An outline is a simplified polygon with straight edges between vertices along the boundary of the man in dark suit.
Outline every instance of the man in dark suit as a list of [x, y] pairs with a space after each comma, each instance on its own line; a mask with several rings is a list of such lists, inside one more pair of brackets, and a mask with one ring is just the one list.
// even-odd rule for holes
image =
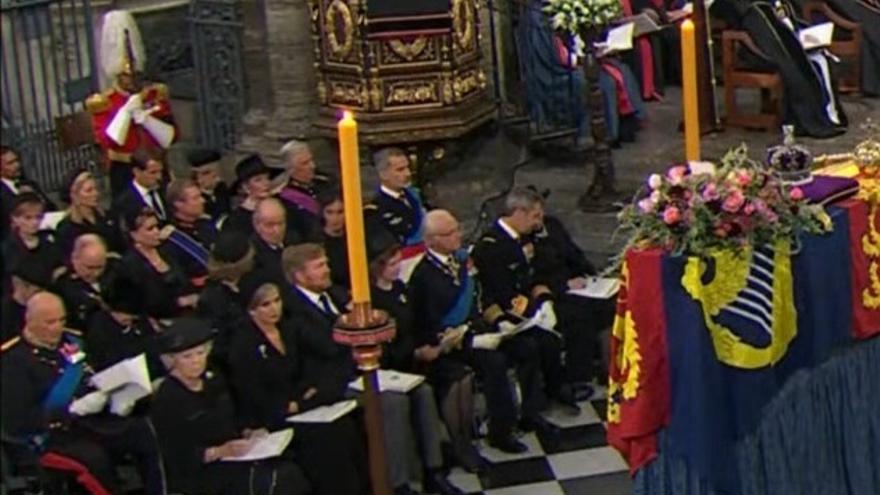
[[21, 164], [17, 152], [6, 145], [0, 145], [0, 216], [0, 240], [5, 239], [10, 230], [10, 217], [13, 200], [20, 192], [31, 191], [37, 194], [44, 204], [46, 210], [57, 210], [56, 206], [40, 188], [36, 183], [23, 177]]
[[169, 184], [166, 193], [166, 201], [171, 211], [170, 223], [175, 228], [169, 235], [165, 250], [178, 262], [193, 285], [200, 288], [204, 286], [207, 275], [207, 265], [209, 254], [218, 235], [215, 225], [210, 216], [206, 214], [204, 198], [197, 184], [190, 179], [178, 179]]
[[[355, 368], [350, 349], [334, 342], [332, 332], [338, 316], [346, 310], [348, 299], [342, 290], [332, 287], [329, 265], [323, 247], [314, 243], [305, 243], [285, 248], [282, 257], [282, 264], [289, 283], [282, 297], [289, 317], [298, 331], [303, 353], [305, 372], [321, 375], [344, 376], [347, 381], [355, 378]], [[417, 434], [420, 442], [436, 442], [439, 450], [439, 422], [434, 411], [432, 416], [434, 424], [425, 420], [423, 409], [410, 402], [410, 395], [384, 391], [380, 396], [382, 403], [383, 430], [388, 452], [406, 452], [414, 442], [413, 434]], [[437, 467], [428, 466], [428, 475], [424, 481], [429, 492], [447, 495], [457, 495], [463, 493], [447, 481]], [[413, 493], [408, 487], [410, 469], [406, 462], [394, 462], [390, 464], [390, 480], [397, 495], [409, 495]], [[409, 392], [414, 395], [421, 387]], [[421, 416], [414, 421], [411, 416]]]
[[133, 178], [126, 189], [116, 199], [113, 206], [117, 213], [123, 218], [128, 211], [138, 211], [148, 207], [156, 212], [158, 218], [163, 225], [169, 221], [169, 212], [163, 198], [164, 194], [162, 184], [163, 171], [165, 167], [162, 161], [140, 149], [131, 156]]
[[220, 177], [218, 169], [221, 156], [218, 151], [207, 149], [196, 149], [187, 154], [187, 159], [192, 170], [192, 178], [198, 186], [205, 201], [204, 210], [216, 224], [230, 212], [231, 204], [231, 193], [229, 187]]
[[[473, 368], [484, 385], [489, 417], [489, 444], [505, 452], [520, 453], [527, 450], [526, 445], [515, 439], [513, 432], [517, 418], [517, 408], [507, 374], [508, 364], [516, 367], [518, 381], [523, 392], [521, 428], [528, 430], [546, 427], [539, 416], [540, 404], [538, 400], [540, 385], [539, 361], [533, 342], [517, 338], [504, 339], [502, 335], [487, 328], [480, 318], [478, 291], [466, 250], [462, 249], [461, 234], [457, 220], [447, 211], [437, 209], [426, 214], [425, 231], [428, 250], [416, 267], [410, 280], [410, 299], [417, 322], [415, 326], [425, 334], [417, 339], [424, 360], [429, 361], [431, 366], [446, 367], [442, 360], [448, 359], [464, 361]], [[463, 326], [469, 329], [460, 351], [450, 351], [445, 344], [446, 335]]]
[[501, 333], [510, 332], [518, 324], [533, 316], [539, 318], [539, 323], [515, 336], [511, 340], [529, 341], [538, 349], [547, 395], [565, 406], [568, 411], [577, 414], [578, 408], [570, 390], [564, 389], [564, 369], [562, 363], [562, 337], [557, 330], [552, 291], [536, 278], [533, 264], [534, 246], [529, 236], [543, 224], [543, 198], [532, 189], [514, 189], [507, 197], [503, 214], [482, 236], [474, 247], [473, 256], [481, 281], [484, 319]]
[[268, 198], [261, 201], [254, 210], [253, 218], [253, 226], [254, 232], [251, 241], [255, 251], [254, 262], [254, 270], [259, 272], [277, 281], [282, 285], [286, 284], [282, 271], [282, 253], [285, 247], [294, 244], [299, 240], [287, 228], [287, 216], [285, 208], [277, 198]]

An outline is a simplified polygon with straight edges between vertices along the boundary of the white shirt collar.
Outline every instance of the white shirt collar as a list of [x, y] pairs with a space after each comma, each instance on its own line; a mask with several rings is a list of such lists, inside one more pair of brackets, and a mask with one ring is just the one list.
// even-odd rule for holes
[[[322, 311], [324, 310], [323, 306], [320, 301], [320, 296], [326, 294], [326, 292], [321, 293], [317, 293], [306, 288], [298, 285], [295, 287], [313, 303], [316, 307]], [[326, 296], [332, 309], [339, 315], [340, 312], [329, 295]]]
[[380, 190], [385, 194], [391, 197], [396, 199], [400, 199], [403, 195], [403, 192], [401, 192], [395, 191], [389, 188], [384, 185], [380, 185]]
[[428, 250], [430, 254], [443, 264], [448, 266], [450, 261], [450, 255], [448, 255], [442, 254], [434, 250], [429, 248]]
[[10, 180], [6, 178], [2, 178], [2, 183], [6, 185], [13, 193], [17, 195], [18, 193], [18, 189], [14, 181]]
[[497, 222], [498, 224], [512, 239], [517, 240], [520, 238], [520, 234], [506, 223], [504, 220], [499, 218]]
[[[150, 194], [152, 191], [144, 187], [134, 180], [132, 180], [132, 184], [136, 191], [146, 200], [148, 199]], [[146, 202], [150, 205], [149, 201]]]

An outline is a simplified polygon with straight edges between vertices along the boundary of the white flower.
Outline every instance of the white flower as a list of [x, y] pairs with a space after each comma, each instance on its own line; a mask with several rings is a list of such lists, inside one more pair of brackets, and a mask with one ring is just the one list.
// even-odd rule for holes
[[651, 189], [655, 190], [661, 187], [663, 180], [660, 175], [655, 173], [650, 175], [648, 180], [648, 184]]

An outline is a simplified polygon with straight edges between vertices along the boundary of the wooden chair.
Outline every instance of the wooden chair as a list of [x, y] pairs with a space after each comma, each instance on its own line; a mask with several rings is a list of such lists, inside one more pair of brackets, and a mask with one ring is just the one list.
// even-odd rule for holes
[[844, 68], [838, 78], [838, 90], [842, 93], [859, 93], [861, 89], [861, 60], [862, 30], [860, 24], [847, 19], [837, 13], [827, 4], [821, 1], [809, 1], [803, 5], [803, 18], [812, 24], [824, 22], [831, 22], [835, 25], [833, 40], [829, 51], [840, 59]]
[[[727, 30], [722, 33], [722, 57], [724, 96], [726, 112], [726, 123], [731, 126], [762, 129], [771, 132], [777, 132], [782, 122], [784, 110], [782, 78], [777, 72], [764, 72], [745, 67], [739, 56], [742, 47], [762, 58], [767, 59], [754, 43], [746, 31]], [[760, 110], [756, 112], [746, 112], [737, 104], [736, 93], [737, 89], [758, 89], [760, 93]]]

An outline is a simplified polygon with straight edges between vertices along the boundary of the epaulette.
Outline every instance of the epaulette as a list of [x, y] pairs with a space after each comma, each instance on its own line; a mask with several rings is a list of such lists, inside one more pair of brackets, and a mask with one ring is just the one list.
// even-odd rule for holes
[[110, 106], [110, 101], [108, 95], [105, 93], [94, 93], [85, 100], [85, 107], [88, 112], [94, 114], [103, 112], [109, 110]]
[[82, 331], [76, 329], [64, 327], [63, 330], [64, 332], [77, 337], [82, 337], [83, 333]]
[[150, 85], [146, 89], [150, 89], [154, 91], [157, 97], [161, 99], [169, 99], [169, 89], [167, 85], [163, 83], [154, 83]]
[[16, 336], [11, 338], [4, 342], [3, 343], [1, 347], [0, 345], [0, 352], [4, 352], [11, 348], [15, 345], [21, 340], [21, 336]]
[[494, 236], [486, 235], [482, 237], [481, 236], [480, 242], [484, 242], [493, 243], [497, 242], [495, 237]]

